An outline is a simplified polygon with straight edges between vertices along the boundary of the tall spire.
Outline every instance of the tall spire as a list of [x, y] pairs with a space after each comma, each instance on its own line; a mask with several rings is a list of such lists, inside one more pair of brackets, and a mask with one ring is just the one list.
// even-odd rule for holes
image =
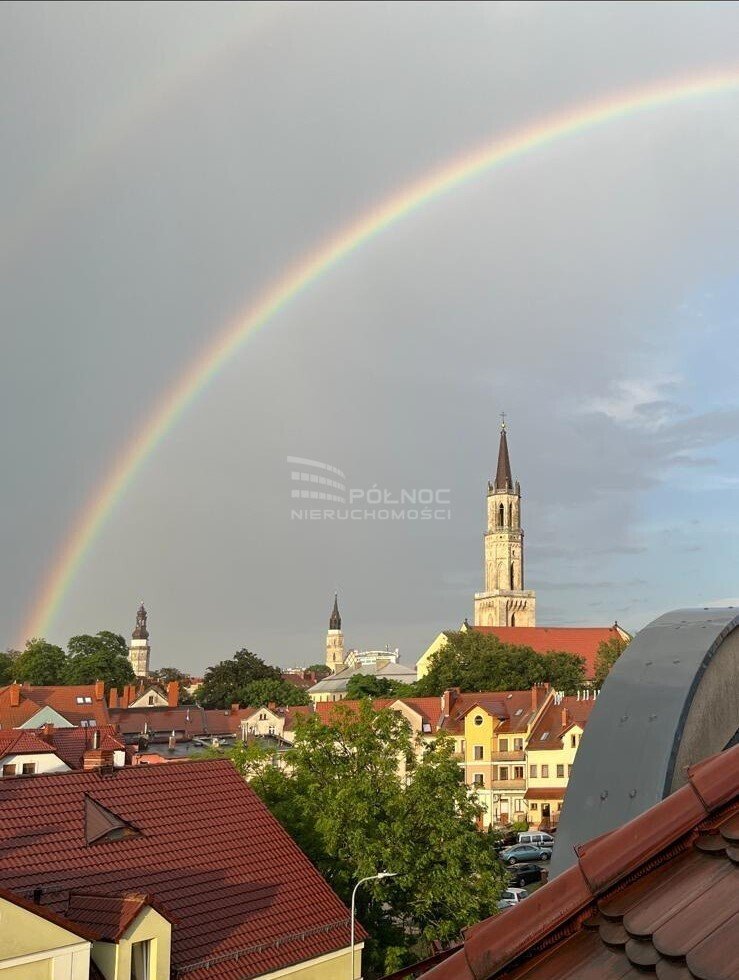
[[512, 477], [507, 441], [505, 418], [505, 414], [502, 413], [500, 440], [496, 475], [494, 485], [494, 490], [504, 490], [508, 489], [513, 490], [514, 487]]
[[330, 619], [329, 629], [339, 631], [341, 630], [341, 619], [338, 607], [338, 593], [335, 593], [335, 599], [333, 608]]

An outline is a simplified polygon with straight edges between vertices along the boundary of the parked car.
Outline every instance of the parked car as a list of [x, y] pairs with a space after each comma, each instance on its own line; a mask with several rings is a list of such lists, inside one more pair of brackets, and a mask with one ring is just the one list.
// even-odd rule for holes
[[523, 832], [518, 834], [517, 843], [522, 844], [532, 844], [536, 846], [553, 847], [554, 843], [554, 837], [548, 833], [539, 831], [537, 832]]
[[500, 852], [499, 858], [505, 863], [512, 866], [519, 863], [523, 863], [535, 861], [546, 861], [551, 859], [552, 852], [551, 848], [545, 848], [528, 844], [519, 844], [512, 847], [507, 848]]
[[509, 881], [511, 885], [516, 885], [523, 888], [525, 885], [541, 881], [543, 874], [542, 869], [539, 865], [533, 864], [520, 864], [512, 868], [509, 874]]
[[494, 845], [495, 850], [499, 852], [508, 847], [513, 846], [518, 843], [517, 836], [514, 832], [509, 832], [499, 838]]
[[524, 888], [508, 888], [502, 892], [497, 904], [499, 909], [511, 907], [519, 903], [529, 896], [527, 892]]

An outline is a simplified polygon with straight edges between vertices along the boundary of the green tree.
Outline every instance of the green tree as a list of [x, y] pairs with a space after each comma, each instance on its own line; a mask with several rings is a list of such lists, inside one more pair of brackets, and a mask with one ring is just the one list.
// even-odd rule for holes
[[353, 699], [368, 698], [372, 699], [393, 697], [397, 686], [390, 679], [371, 675], [355, 674], [349, 680], [347, 686], [347, 699]]
[[95, 636], [85, 634], [71, 637], [68, 644], [69, 656], [64, 674], [66, 684], [91, 684], [98, 680], [103, 680], [107, 689], [113, 688], [120, 689], [126, 684], [134, 682], [136, 678], [128, 657], [127, 643], [123, 637], [109, 631], [99, 631]]
[[426, 696], [439, 695], [449, 688], [457, 687], [464, 691], [484, 691], [527, 690], [537, 683], [548, 681], [556, 688], [571, 691], [585, 683], [584, 660], [574, 654], [559, 652], [541, 655], [528, 647], [504, 643], [494, 635], [468, 630], [448, 634], [447, 644], [434, 654], [429, 672], [415, 685], [417, 694]]
[[65, 683], [65, 674], [67, 662], [67, 656], [62, 648], [48, 642], [42, 638], [34, 638], [27, 641], [25, 649], [14, 662], [14, 679], [27, 682], [32, 685], [55, 685]]
[[310, 698], [306, 691], [289, 682], [271, 677], [250, 682], [240, 689], [239, 696], [239, 703], [251, 707], [258, 707], [266, 705], [272, 702], [280, 706], [306, 705], [310, 704]]
[[325, 664], [320, 663], [316, 664], [313, 664], [305, 668], [305, 671], [313, 673], [319, 680], [323, 679], [331, 674], [331, 669]]
[[[434, 941], [447, 942], [458, 936], [463, 928], [493, 913], [505, 878], [486, 835], [477, 830], [475, 820], [481, 811], [466, 792], [458, 763], [453, 759], [453, 742], [442, 737], [418, 762], [410, 728], [404, 719], [390, 710], [374, 712], [367, 700], [354, 712], [337, 705], [327, 725], [311, 714], [298, 721], [294, 748], [287, 753], [288, 767], [280, 770], [265, 764], [265, 759], [233, 753], [232, 760], [346, 903], [357, 880], [386, 869], [397, 873], [399, 877], [369, 884], [358, 893], [358, 916], [373, 937], [367, 948], [366, 967], [368, 975], [379, 975], [428, 953]], [[398, 778], [399, 759], [409, 763], [406, 779]], [[414, 948], [409, 951], [408, 935], [414, 936]]]
[[225, 660], [207, 669], [203, 683], [196, 693], [198, 702], [207, 708], [224, 708], [240, 701], [243, 689], [254, 681], [267, 679], [281, 680], [281, 672], [276, 668], [268, 665], [253, 653], [246, 649], [241, 649], [229, 660]]
[[628, 645], [630, 641], [617, 634], [610, 639], [600, 643], [596, 652], [594, 676], [594, 686], [600, 689], [612, 667]]
[[16, 680], [16, 669], [17, 657], [9, 652], [0, 652], [0, 687], [9, 684]]
[[546, 679], [551, 685], [554, 690], [562, 691], [566, 694], [572, 694], [586, 685], [586, 663], [584, 657], [566, 652], [552, 651], [543, 656]]

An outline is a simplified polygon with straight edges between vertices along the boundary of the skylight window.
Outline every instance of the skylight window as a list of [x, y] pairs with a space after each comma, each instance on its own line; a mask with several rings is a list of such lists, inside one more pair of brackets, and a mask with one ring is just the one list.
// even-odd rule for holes
[[92, 704], [92, 697], [88, 696], [85, 696], [84, 699], [84, 703], [87, 704]]
[[76, 699], [76, 703], [79, 704], [83, 704], [84, 702], [84, 697], [80, 696], [77, 696]]
[[540, 740], [543, 741], [547, 739], [548, 739], [550, 733], [551, 732], [547, 731], [541, 735]]
[[520, 716], [523, 712], [523, 708], [516, 709], [515, 716]]

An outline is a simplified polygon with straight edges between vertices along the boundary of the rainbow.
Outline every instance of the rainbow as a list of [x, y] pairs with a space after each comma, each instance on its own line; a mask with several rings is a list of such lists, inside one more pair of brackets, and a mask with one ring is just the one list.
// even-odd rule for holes
[[360, 248], [420, 208], [490, 170], [558, 141], [627, 117], [679, 103], [739, 89], [739, 68], [732, 68], [689, 79], [670, 79], [640, 90], [623, 92], [597, 102], [582, 104], [489, 142], [425, 175], [356, 219], [274, 281], [248, 308], [240, 313], [176, 382], [157, 405], [148, 420], [125, 447], [78, 516], [35, 601], [26, 622], [23, 638], [45, 635], [91, 545], [149, 457], [197, 397], [254, 332], [265, 325], [309, 287]]

